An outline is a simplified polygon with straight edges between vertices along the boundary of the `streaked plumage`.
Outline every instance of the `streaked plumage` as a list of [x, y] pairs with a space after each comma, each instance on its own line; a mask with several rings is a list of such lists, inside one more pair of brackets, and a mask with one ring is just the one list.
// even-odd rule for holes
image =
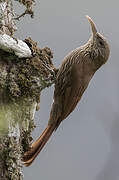
[[97, 32], [95, 25], [91, 19], [91, 18], [87, 16], [88, 19], [91, 25], [92, 31], [92, 35], [88, 42], [85, 45], [78, 48], [69, 53], [64, 59], [61, 65], [57, 74], [57, 76], [55, 84], [54, 97], [54, 101], [52, 105], [50, 116], [47, 127], [37, 141], [33, 143], [30, 150], [24, 154], [23, 161], [25, 166], [29, 166], [44, 146], [53, 132], [57, 129], [60, 124], [75, 108], [77, 104], [80, 100], [90, 81], [96, 71], [108, 60], [109, 54], [110, 53], [109, 46], [107, 42], [104, 37]]

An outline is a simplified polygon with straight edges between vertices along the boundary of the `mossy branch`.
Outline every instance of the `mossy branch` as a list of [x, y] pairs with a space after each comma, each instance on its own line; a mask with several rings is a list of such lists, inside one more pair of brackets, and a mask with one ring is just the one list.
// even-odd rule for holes
[[[38, 111], [38, 103], [40, 103], [40, 95], [42, 90], [47, 87], [51, 86], [55, 82], [56, 71], [54, 67], [52, 62], [53, 54], [49, 48], [47, 47], [40, 49], [34, 41], [30, 38], [28, 38], [23, 41], [13, 38], [12, 37], [16, 29], [16, 26], [14, 20], [14, 15], [12, 3], [12, 0], [0, 0], [0, 180], [20, 180], [23, 178], [21, 170], [22, 165], [21, 162], [21, 157], [26, 150], [27, 152], [32, 139], [31, 134], [35, 126], [34, 121], [34, 115], [37, 108]], [[32, 0], [19, 0], [19, 2], [25, 5], [27, 9], [31, 9], [33, 2]]]

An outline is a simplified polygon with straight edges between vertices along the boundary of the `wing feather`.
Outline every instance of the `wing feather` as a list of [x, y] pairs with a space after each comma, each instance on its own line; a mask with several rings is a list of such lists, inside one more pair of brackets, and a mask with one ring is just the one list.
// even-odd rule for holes
[[[49, 124], [54, 123], [56, 123], [58, 128], [58, 126], [62, 120], [63, 120], [73, 111], [77, 104], [80, 100], [84, 92], [88, 85], [88, 80], [86, 83], [85, 80], [85, 76], [84, 69], [83, 65], [84, 65], [80, 56], [77, 56], [78, 59], [79, 57], [78, 61], [75, 62], [74, 63], [71, 55], [69, 55], [65, 60], [62, 65], [57, 75], [56, 84], [55, 82], [54, 100], [51, 111], [50, 115]], [[76, 55], [78, 51], [77, 49], [74, 54]], [[66, 67], [67, 65], [67, 69]], [[76, 57], [75, 58], [76, 60]]]

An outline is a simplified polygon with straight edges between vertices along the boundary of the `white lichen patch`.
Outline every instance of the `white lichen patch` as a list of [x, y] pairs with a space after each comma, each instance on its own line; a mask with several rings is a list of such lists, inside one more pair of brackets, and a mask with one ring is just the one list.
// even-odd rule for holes
[[32, 54], [30, 49], [26, 43], [21, 40], [15, 39], [6, 34], [0, 34], [0, 49], [1, 49], [7, 52], [12, 53], [19, 57], [20, 58], [28, 58], [32, 56]]

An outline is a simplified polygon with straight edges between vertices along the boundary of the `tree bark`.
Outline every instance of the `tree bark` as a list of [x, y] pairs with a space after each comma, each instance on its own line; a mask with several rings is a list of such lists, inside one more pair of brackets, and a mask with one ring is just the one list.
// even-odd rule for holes
[[[31, 133], [35, 127], [34, 122], [34, 115], [40, 101], [40, 94], [43, 89], [50, 86], [54, 83], [55, 77], [55, 69], [52, 63], [51, 59], [53, 56], [51, 50], [47, 47], [41, 49], [37, 47], [37, 43], [30, 38], [23, 41], [13, 38], [12, 37], [16, 29], [16, 26], [13, 18], [14, 16], [13, 8], [12, 4], [12, 0], [0, 0], [0, 180], [19, 180], [23, 179], [21, 168], [22, 168], [21, 157], [25, 151], [27, 151], [32, 140]], [[29, 12], [33, 11], [32, 10], [31, 6], [33, 1], [31, 0], [24, 1], [20, 0], [26, 7]], [[28, 4], [29, 1], [31, 4]]]

